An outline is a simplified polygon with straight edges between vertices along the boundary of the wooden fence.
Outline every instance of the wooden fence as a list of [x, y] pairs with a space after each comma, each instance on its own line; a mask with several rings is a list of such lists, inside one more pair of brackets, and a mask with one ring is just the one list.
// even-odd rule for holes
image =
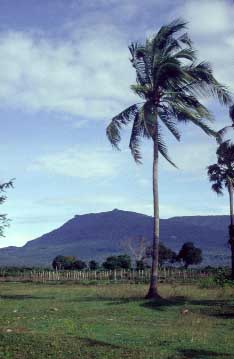
[[[79, 282], [102, 281], [125, 282], [149, 282], [150, 276], [150, 270], [120, 270], [98, 271], [75, 271], [33, 271], [17, 272], [13, 275], [6, 272], [0, 272], [0, 281], [14, 281], [47, 282]], [[159, 270], [159, 280], [162, 282], [192, 282], [211, 275], [206, 272], [198, 270], [180, 270], [173, 268], [163, 268]]]

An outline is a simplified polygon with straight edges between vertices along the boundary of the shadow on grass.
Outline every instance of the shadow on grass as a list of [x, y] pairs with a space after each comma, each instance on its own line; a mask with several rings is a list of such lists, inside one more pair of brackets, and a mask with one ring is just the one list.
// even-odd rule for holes
[[166, 308], [171, 306], [175, 307], [176, 306], [181, 306], [188, 303], [187, 298], [183, 296], [176, 296], [172, 297], [167, 298], [169, 299], [160, 298], [162, 299], [153, 300], [149, 300], [142, 304], [143, 307], [153, 309], [163, 309], [164, 307]]
[[0, 295], [0, 299], [11, 300], [20, 300], [35, 299], [39, 300], [46, 299], [53, 299], [57, 298], [55, 296], [51, 296], [45, 297], [46, 296], [40, 297], [41, 296], [24, 295]]
[[[190, 307], [191, 312], [198, 313], [206, 316], [210, 316], [222, 319], [234, 319], [234, 304], [233, 300], [191, 300], [183, 296], [177, 296], [175, 297], [171, 297], [167, 299], [155, 300], [146, 301], [140, 305], [146, 308], [158, 310], [172, 306], [182, 306]], [[194, 306], [192, 308], [189, 306]]]
[[[192, 349], [183, 349], [178, 351], [181, 356], [181, 359], [208, 359], [213, 358], [224, 359], [228, 358], [232, 359], [234, 355], [225, 353], [220, 353], [212, 351], [199, 349], [198, 350]], [[174, 356], [173, 356], [168, 359], [174, 359]]]
[[84, 344], [89, 346], [92, 347], [108, 347], [112, 349], [120, 349], [123, 347], [113, 344], [98, 340], [89, 338], [80, 338], [79, 340]]

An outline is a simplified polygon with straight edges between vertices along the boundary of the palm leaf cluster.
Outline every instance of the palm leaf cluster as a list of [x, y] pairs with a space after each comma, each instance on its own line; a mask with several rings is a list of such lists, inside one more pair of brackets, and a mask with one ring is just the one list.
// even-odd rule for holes
[[180, 132], [178, 128], [178, 123], [193, 123], [209, 135], [217, 137], [217, 133], [210, 127], [213, 116], [209, 111], [200, 101], [200, 97], [214, 96], [223, 104], [231, 104], [230, 95], [226, 87], [222, 85], [214, 78], [211, 66], [208, 62], [198, 62], [196, 52], [193, 48], [192, 43], [186, 31], [186, 23], [181, 20], [176, 20], [166, 26], [162, 26], [158, 33], [147, 39], [144, 44], [132, 43], [129, 47], [131, 55], [131, 62], [136, 72], [136, 84], [131, 86], [132, 91], [143, 99], [142, 104], [134, 104], [123, 111], [112, 119], [107, 129], [107, 137], [114, 147], [119, 148], [122, 127], [132, 122], [132, 129], [129, 146], [136, 162], [141, 162], [140, 140], [145, 137], [157, 142], [159, 151], [167, 160], [173, 164], [169, 157], [166, 145], [164, 141], [161, 125], [165, 125], [176, 139], [180, 141]]
[[[229, 108], [229, 116], [231, 120], [231, 124], [232, 123], [230, 126], [226, 126], [220, 130], [218, 132], [219, 135], [221, 140], [223, 139], [226, 134], [228, 134], [229, 130], [233, 131], [234, 127], [234, 105], [231, 105]], [[230, 141], [229, 143], [231, 143]]]
[[233, 186], [234, 174], [234, 145], [227, 141], [221, 144], [218, 148], [216, 152], [217, 156], [217, 163], [213, 164], [208, 167], [208, 178], [212, 184], [212, 188], [218, 195], [222, 195], [224, 187], [229, 188], [231, 182]]

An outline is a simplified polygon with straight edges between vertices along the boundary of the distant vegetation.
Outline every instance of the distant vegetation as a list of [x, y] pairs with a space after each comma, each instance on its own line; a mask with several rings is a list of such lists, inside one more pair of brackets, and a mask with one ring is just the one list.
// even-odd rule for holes
[[195, 247], [193, 243], [191, 242], [186, 242], [182, 247], [176, 259], [178, 261], [183, 261], [185, 266], [185, 268], [187, 268], [191, 265], [196, 265], [201, 263], [202, 261], [202, 253], [201, 249]]
[[60, 270], [81, 270], [86, 268], [87, 267], [85, 262], [75, 258], [74, 256], [64, 256], [60, 255], [55, 257], [52, 263], [52, 267], [55, 269]]
[[104, 263], [102, 264], [103, 268], [111, 270], [118, 269], [130, 269], [131, 267], [131, 258], [129, 255], [123, 254], [124, 255], [112, 256], [108, 257]]
[[[124, 269], [130, 269], [135, 268], [141, 270], [151, 267], [150, 266], [147, 260], [151, 258], [152, 252], [152, 248], [147, 245], [141, 253], [141, 258], [132, 263], [131, 256], [127, 254], [123, 254], [115, 256], [108, 256], [101, 266], [94, 260], [90, 260], [88, 265], [83, 261], [73, 256], [66, 256], [60, 255], [55, 257], [52, 263], [52, 267], [57, 270], [79, 270], [88, 269], [92, 270], [105, 269], [109, 270]], [[172, 250], [161, 243], [159, 249], [159, 260], [160, 266], [167, 265], [171, 265], [176, 262], [184, 262], [186, 269], [190, 265], [194, 265], [202, 263], [202, 249], [196, 248], [192, 242], [186, 242], [182, 247], [178, 255]]]

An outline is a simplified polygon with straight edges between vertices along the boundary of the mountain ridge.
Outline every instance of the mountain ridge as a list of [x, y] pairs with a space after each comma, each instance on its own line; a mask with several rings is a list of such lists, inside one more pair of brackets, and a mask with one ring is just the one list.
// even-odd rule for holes
[[[153, 217], [143, 214], [135, 212], [113, 209], [115, 210], [105, 212], [76, 215], [59, 227], [35, 239], [28, 241], [24, 246], [20, 247], [11, 246], [0, 249], [0, 266], [49, 266], [56, 255], [74, 255], [83, 260], [87, 260], [94, 259], [100, 261], [104, 260], [108, 255], [113, 255], [123, 253], [123, 249], [120, 244], [129, 237], [145, 236], [149, 241], [152, 239], [153, 227]], [[201, 247], [203, 251], [205, 259], [204, 264], [219, 265], [228, 263], [229, 250], [227, 244], [227, 229], [229, 216], [219, 215], [221, 216], [213, 215], [209, 216], [178, 216], [160, 220], [160, 237], [163, 243], [172, 249], [178, 251], [182, 244], [187, 241], [192, 241], [197, 246]]]

